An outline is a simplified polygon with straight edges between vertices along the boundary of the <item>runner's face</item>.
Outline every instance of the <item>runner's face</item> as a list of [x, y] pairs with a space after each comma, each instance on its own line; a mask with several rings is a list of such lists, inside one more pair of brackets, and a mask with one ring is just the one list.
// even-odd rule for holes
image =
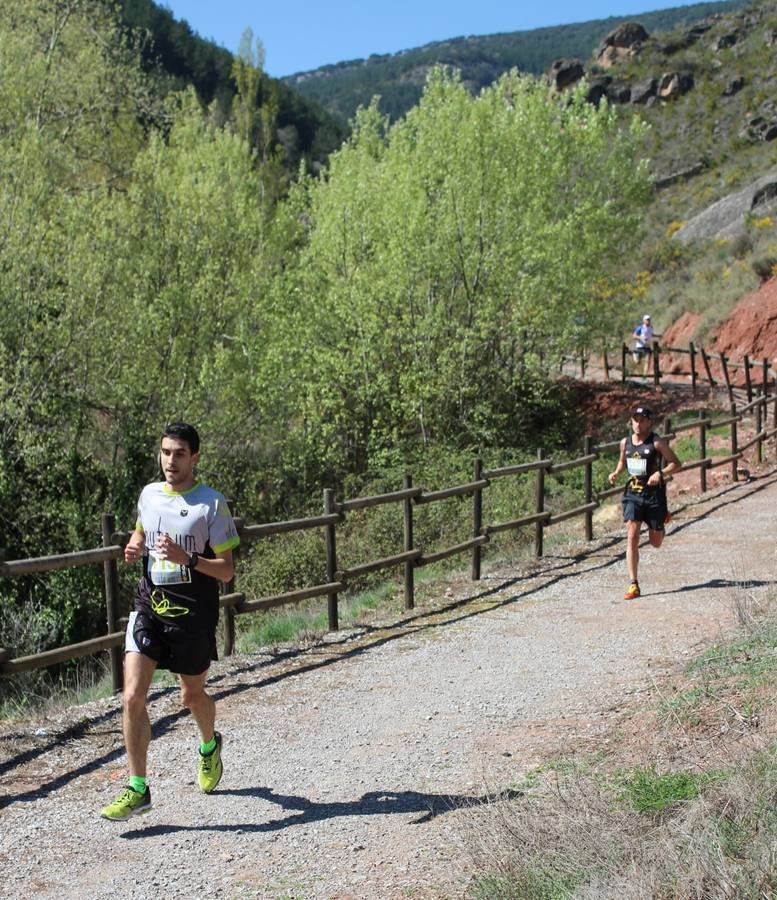
[[632, 426], [634, 434], [643, 437], [647, 436], [649, 434], [651, 426], [651, 420], [647, 416], [641, 415], [634, 415], [632, 418]]
[[187, 489], [193, 485], [195, 480], [194, 473], [194, 468], [199, 459], [199, 453], [192, 454], [187, 442], [171, 437], [163, 437], [161, 442], [160, 461], [166, 482], [172, 488], [178, 491]]

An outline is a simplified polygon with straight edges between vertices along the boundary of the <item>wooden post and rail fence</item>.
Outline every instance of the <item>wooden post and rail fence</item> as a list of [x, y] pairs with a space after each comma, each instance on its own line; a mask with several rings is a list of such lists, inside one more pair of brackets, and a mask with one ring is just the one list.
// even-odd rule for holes
[[[312, 529], [324, 529], [326, 582], [273, 596], [250, 598], [235, 588], [234, 581], [225, 586], [219, 600], [223, 614], [224, 656], [234, 653], [235, 617], [320, 597], [327, 597], [329, 630], [338, 629], [338, 596], [362, 575], [382, 570], [402, 570], [405, 608], [414, 607], [414, 573], [417, 568], [461, 554], [471, 555], [471, 579], [480, 580], [482, 551], [493, 535], [533, 526], [535, 557], [543, 556], [545, 529], [578, 516], [583, 519], [585, 540], [593, 540], [593, 511], [606, 499], [623, 491], [622, 485], [595, 491], [592, 466], [598, 458], [619, 452], [619, 440], [597, 445], [586, 435], [582, 457], [556, 462], [539, 449], [535, 460], [486, 470], [479, 458], [474, 460], [472, 481], [432, 492], [414, 485], [408, 473], [400, 490], [378, 495], [337, 501], [333, 489], [324, 489], [322, 515], [273, 523], [247, 524], [238, 517], [236, 523], [242, 544], [274, 535]], [[122, 684], [123, 621], [120, 611], [118, 567], [129, 533], [116, 531], [114, 515], [102, 515], [102, 547], [30, 559], [6, 560], [0, 548], [0, 577], [11, 578], [81, 566], [101, 565], [103, 569], [107, 634], [92, 639], [32, 655], [14, 658], [11, 649], [0, 649], [0, 674], [12, 675], [109, 650], [113, 690], [120, 691]], [[738, 460], [753, 446], [757, 463], [763, 460], [763, 443], [777, 435], [777, 394], [763, 393], [738, 410], [732, 402], [730, 415], [712, 420], [703, 409], [696, 419], [673, 428], [670, 419], [665, 420], [663, 433], [669, 440], [687, 431], [698, 431], [700, 459], [683, 461], [684, 470], [699, 468], [700, 491], [707, 491], [707, 471], [720, 466], [730, 465], [732, 481], [738, 480]], [[386, 504], [403, 505], [403, 549], [396, 554], [343, 569], [337, 564], [337, 528], [350, 512]], [[414, 545], [414, 507], [465, 495], [472, 498], [471, 537], [461, 543], [427, 554]], [[500, 478], [534, 478], [534, 510], [508, 521], [484, 522], [484, 495], [492, 483]], [[580, 467], [584, 469], [582, 504], [556, 513], [547, 508], [546, 478]], [[730, 452], [724, 456], [707, 456], [707, 438], [710, 428], [729, 428]], [[755, 418], [756, 434], [745, 443], [739, 444], [737, 426], [747, 414]], [[772, 413], [771, 427], [767, 426], [769, 407]]]
[[[629, 361], [633, 352], [625, 342], [620, 347], [620, 366], [613, 363], [607, 350], [602, 353], [602, 364], [606, 380], [610, 381], [612, 371], [620, 369], [620, 379], [624, 384], [627, 380], [639, 378], [642, 383], [646, 380], [658, 388], [668, 375], [662, 367], [661, 358], [675, 357], [669, 377], [675, 380], [678, 376], [689, 378], [693, 397], [697, 396], [698, 386], [706, 382], [710, 387], [725, 387], [730, 403], [735, 403], [735, 391], [740, 391], [750, 404], [758, 394], [766, 397], [771, 377], [774, 385], [775, 373], [771, 371], [767, 357], [757, 361], [745, 355], [741, 362], [735, 362], [723, 353], [708, 353], [702, 345], [698, 347], [691, 341], [687, 348], [664, 346], [655, 341], [648, 364], [642, 373], [634, 370], [640, 364], [630, 365]], [[677, 369], [676, 356], [688, 356], [690, 366], [686, 369]], [[742, 371], [744, 383], [739, 389], [732, 381], [732, 376], [736, 370]], [[587, 363], [581, 358], [580, 365], [582, 378]], [[753, 371], [757, 372], [757, 379], [753, 378]], [[717, 379], [713, 373], [713, 367], [718, 375]]]

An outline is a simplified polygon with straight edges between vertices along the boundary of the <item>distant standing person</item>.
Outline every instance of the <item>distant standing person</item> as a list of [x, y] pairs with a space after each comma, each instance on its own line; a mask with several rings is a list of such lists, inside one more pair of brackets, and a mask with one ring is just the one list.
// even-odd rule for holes
[[643, 316], [642, 323], [635, 328], [633, 334], [635, 341], [633, 356], [635, 364], [642, 366], [642, 375], [647, 373], [652, 354], [654, 334], [652, 326], [651, 316], [647, 314]]
[[[628, 470], [629, 477], [622, 500], [623, 518], [627, 526], [627, 544], [626, 559], [630, 584], [624, 596], [627, 601], [640, 596], [638, 576], [640, 530], [643, 522], [647, 524], [649, 541], [652, 546], [658, 548], [662, 545], [665, 534], [665, 524], [668, 514], [664, 476], [677, 472], [682, 468], [682, 464], [666, 440], [652, 431], [652, 411], [644, 404], [632, 408], [630, 421], [631, 433], [620, 442], [620, 456], [616, 468], [608, 477], [610, 483], [614, 484], [624, 469]], [[662, 458], [665, 464], [663, 472], [660, 465]]]
[[160, 462], [165, 481], [148, 484], [140, 494], [136, 526], [124, 550], [125, 562], [132, 563], [142, 559], [143, 569], [126, 633], [124, 667], [123, 730], [129, 768], [129, 782], [116, 799], [100, 811], [104, 819], [125, 820], [152, 807], [146, 767], [151, 730], [146, 697], [157, 666], [178, 674], [182, 705], [190, 710], [198, 726], [201, 741], [197, 758], [199, 788], [207, 794], [216, 788], [224, 771], [221, 756], [222, 737], [215, 729], [215, 701], [204, 691], [209, 663], [216, 658], [216, 627], [219, 615], [219, 582], [228, 582], [233, 576], [232, 552], [240, 541], [224, 496], [196, 479], [195, 468], [199, 460], [199, 435], [193, 426], [185, 423], [168, 424], [161, 439]]

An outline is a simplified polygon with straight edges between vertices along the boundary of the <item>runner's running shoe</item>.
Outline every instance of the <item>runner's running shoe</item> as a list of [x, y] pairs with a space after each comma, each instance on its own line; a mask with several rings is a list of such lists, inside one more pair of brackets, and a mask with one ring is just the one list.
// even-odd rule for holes
[[113, 802], [102, 809], [101, 816], [109, 820], [120, 821], [126, 820], [134, 815], [145, 813], [151, 809], [151, 795], [148, 785], [144, 793], [139, 793], [128, 785]]
[[639, 597], [641, 592], [639, 585], [636, 581], [630, 583], [630, 585], [624, 595], [624, 600], [630, 600], [635, 599]]
[[212, 752], [206, 755], [199, 752], [198, 771], [198, 782], [199, 786], [203, 792], [208, 793], [212, 792], [218, 784], [223, 774], [223, 767], [221, 756], [222, 737], [219, 732], [215, 732], [214, 735], [216, 742], [216, 746]]

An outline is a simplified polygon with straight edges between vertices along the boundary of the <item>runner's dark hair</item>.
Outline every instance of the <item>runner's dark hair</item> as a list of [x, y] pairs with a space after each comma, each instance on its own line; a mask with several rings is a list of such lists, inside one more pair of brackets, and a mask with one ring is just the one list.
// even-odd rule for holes
[[182, 422], [174, 422], [166, 425], [161, 438], [168, 437], [173, 438], [187, 443], [192, 454], [199, 452], [200, 440], [197, 430], [192, 425]]

